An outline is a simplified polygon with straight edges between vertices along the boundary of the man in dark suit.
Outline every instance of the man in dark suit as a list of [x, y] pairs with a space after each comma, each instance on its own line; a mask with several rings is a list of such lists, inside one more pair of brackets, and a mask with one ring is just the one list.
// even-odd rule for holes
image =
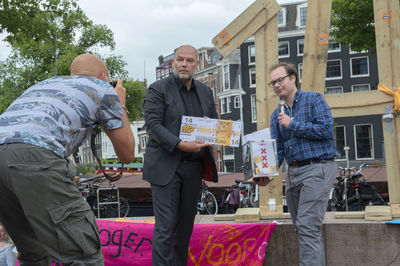
[[155, 221], [152, 244], [152, 265], [187, 265], [189, 243], [192, 232], [202, 182], [202, 178], [216, 182], [218, 178], [210, 144], [197, 141], [185, 142], [179, 139], [181, 120], [183, 115], [198, 117], [218, 118], [211, 89], [200, 82], [194, 80], [193, 75], [199, 64], [196, 49], [188, 44], [176, 48], [173, 61], [174, 74], [150, 85], [149, 89], [144, 102], [144, 109], [145, 123], [149, 136], [149, 140], [144, 159], [143, 178], [151, 183], [153, 206]]

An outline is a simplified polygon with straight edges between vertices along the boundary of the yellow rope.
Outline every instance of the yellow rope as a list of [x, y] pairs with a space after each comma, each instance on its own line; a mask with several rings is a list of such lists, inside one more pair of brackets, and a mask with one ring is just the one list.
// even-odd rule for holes
[[378, 84], [378, 90], [379, 90], [390, 95], [393, 95], [394, 97], [394, 101], [395, 109], [396, 111], [400, 111], [400, 88], [399, 88], [395, 91], [393, 91], [388, 88], [384, 85], [382, 84]]

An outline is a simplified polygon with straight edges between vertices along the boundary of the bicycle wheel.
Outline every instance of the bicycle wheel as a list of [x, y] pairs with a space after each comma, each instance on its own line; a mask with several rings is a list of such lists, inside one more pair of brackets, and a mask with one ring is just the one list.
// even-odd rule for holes
[[124, 218], [128, 216], [129, 210], [129, 206], [130, 208], [128, 200], [123, 197], [120, 197], [120, 217]]
[[205, 193], [205, 198], [204, 196], [203, 203], [205, 208], [208, 214], [210, 214], [214, 215], [218, 213], [218, 205], [217, 201], [215, 197], [211, 192], [207, 191]]

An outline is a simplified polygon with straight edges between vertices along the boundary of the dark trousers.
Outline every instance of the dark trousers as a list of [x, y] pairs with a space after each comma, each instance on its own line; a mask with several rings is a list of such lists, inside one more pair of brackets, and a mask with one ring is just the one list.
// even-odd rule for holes
[[187, 162], [181, 161], [173, 178], [166, 186], [151, 185], [152, 193], [153, 207], [155, 218], [155, 225], [153, 233], [152, 248], [152, 263], [154, 266], [167, 265], [175, 265], [173, 266], [187, 265], [189, 243], [193, 228], [194, 220], [197, 210], [197, 204], [201, 188], [203, 167], [201, 161]]
[[75, 167], [66, 160], [61, 158], [50, 151], [36, 146], [20, 143], [22, 144], [6, 144], [0, 145], [0, 221], [4, 226], [17, 247], [21, 266], [45, 266], [50, 265], [52, 259], [60, 262], [64, 265], [78, 265], [93, 266], [104, 265], [97, 225], [94, 216], [87, 203], [82, 197], [73, 179], [75, 174]]

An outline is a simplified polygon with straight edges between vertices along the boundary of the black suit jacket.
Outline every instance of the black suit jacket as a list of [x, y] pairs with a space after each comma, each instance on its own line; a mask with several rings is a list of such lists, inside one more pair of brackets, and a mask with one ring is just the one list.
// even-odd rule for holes
[[[181, 151], [175, 147], [180, 141], [179, 137], [181, 121], [185, 111], [184, 106], [179, 90], [181, 85], [174, 74], [150, 85], [144, 101], [144, 111], [145, 125], [149, 135], [149, 139], [144, 158], [143, 178], [151, 183], [162, 186], [168, 184], [175, 172], [181, 159]], [[212, 118], [218, 118], [211, 89], [202, 83], [194, 80], [196, 87], [197, 93], [202, 107], [203, 115]], [[209, 181], [218, 182], [218, 177], [211, 147], [205, 149], [203, 178]]]

